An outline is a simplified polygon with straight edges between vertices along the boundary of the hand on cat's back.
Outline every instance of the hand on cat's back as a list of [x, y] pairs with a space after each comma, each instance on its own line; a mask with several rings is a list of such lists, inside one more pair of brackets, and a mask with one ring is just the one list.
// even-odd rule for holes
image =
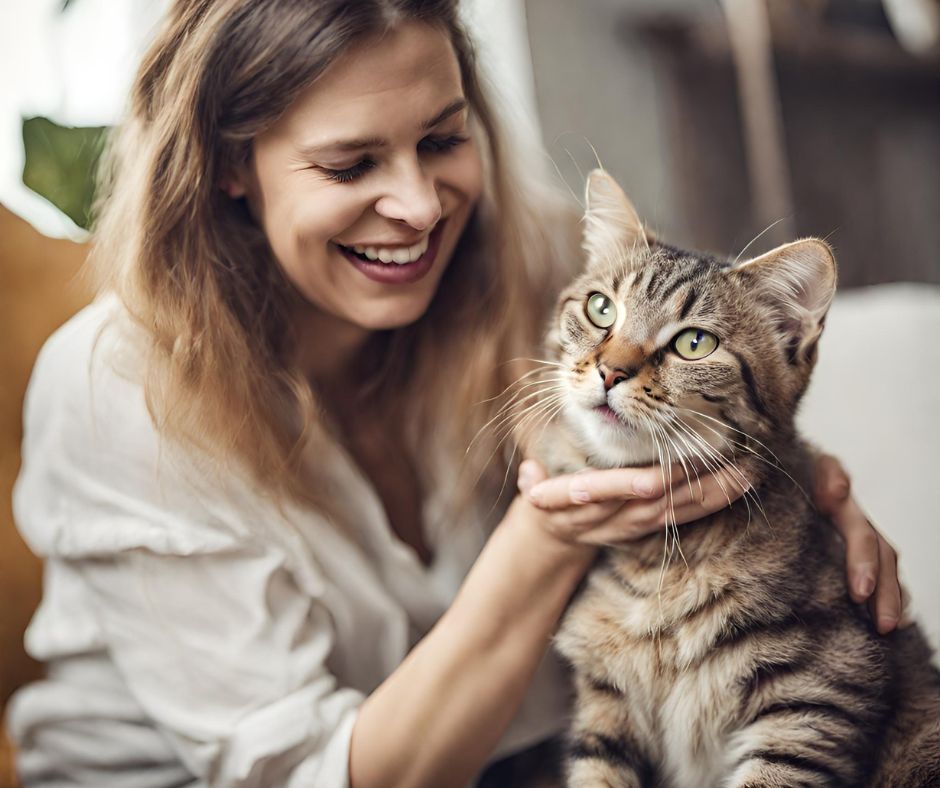
[[865, 603], [879, 633], [887, 634], [899, 626], [903, 627], [912, 623], [904, 617], [904, 594], [900, 586], [897, 568], [897, 553], [887, 540], [874, 528], [852, 495], [849, 477], [839, 461], [830, 455], [821, 454], [816, 457], [814, 500], [820, 511], [828, 516], [846, 543], [846, 567], [849, 590], [854, 602]]

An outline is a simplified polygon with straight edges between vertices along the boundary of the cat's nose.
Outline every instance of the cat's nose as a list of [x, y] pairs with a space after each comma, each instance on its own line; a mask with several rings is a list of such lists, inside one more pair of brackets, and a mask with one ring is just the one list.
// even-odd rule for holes
[[599, 375], [604, 382], [605, 390], [608, 391], [618, 384], [630, 379], [636, 375], [636, 371], [619, 368], [610, 368], [602, 363], [598, 363], [597, 368]]

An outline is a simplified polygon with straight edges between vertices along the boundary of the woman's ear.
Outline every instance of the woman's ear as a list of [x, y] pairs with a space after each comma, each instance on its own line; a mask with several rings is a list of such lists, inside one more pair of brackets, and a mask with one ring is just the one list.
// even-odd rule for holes
[[246, 196], [247, 192], [247, 188], [243, 179], [233, 174], [229, 174], [219, 179], [218, 184], [219, 188], [228, 195], [231, 199], [239, 199]]
[[249, 164], [246, 162], [227, 167], [224, 175], [218, 179], [218, 187], [232, 199], [239, 199], [244, 197], [248, 194], [249, 174], [250, 176]]

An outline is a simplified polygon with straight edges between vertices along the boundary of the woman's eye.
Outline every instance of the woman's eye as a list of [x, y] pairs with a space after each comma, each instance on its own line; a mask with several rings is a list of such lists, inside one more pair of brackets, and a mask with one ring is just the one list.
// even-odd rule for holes
[[418, 146], [419, 150], [428, 153], [443, 153], [451, 150], [461, 144], [467, 141], [470, 137], [459, 135], [453, 135], [445, 137], [427, 137], [421, 140]]
[[675, 337], [672, 343], [672, 347], [678, 355], [687, 360], [696, 360], [704, 358], [709, 355], [718, 347], [719, 341], [715, 334], [696, 328], [692, 328], [683, 331]]
[[600, 293], [594, 293], [589, 296], [585, 305], [585, 311], [588, 318], [593, 324], [601, 328], [608, 328], [613, 325], [617, 317], [616, 309], [612, 301], [606, 296]]
[[320, 166], [316, 168], [323, 173], [330, 179], [342, 183], [348, 183], [360, 177], [373, 168], [376, 164], [372, 160], [364, 159], [351, 167], [343, 169], [332, 169]]

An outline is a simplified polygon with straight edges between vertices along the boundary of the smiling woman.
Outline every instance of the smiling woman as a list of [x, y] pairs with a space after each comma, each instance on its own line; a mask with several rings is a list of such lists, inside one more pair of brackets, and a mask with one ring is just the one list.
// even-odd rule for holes
[[[590, 551], [557, 543], [537, 530], [534, 509], [502, 538], [461, 604], [454, 597], [506, 506], [497, 502], [507, 462], [486, 433], [463, 470], [465, 447], [496, 410], [491, 402], [520, 371], [507, 361], [530, 354], [561, 266], [559, 234], [545, 235], [535, 214], [568, 216], [511, 164], [481, 89], [455, 2], [247, 0], [177, 2], [137, 74], [129, 115], [111, 140], [93, 254], [101, 298], [53, 337], [37, 363], [27, 405], [25, 460], [16, 495], [17, 524], [46, 562], [47, 591], [28, 635], [30, 651], [53, 666], [50, 678], [18, 693], [9, 715], [25, 783], [163, 784], [311, 785], [462, 784], [493, 757], [527, 747], [561, 730], [567, 686], [545, 653], [546, 638]], [[513, 555], [541, 553], [522, 584]], [[525, 626], [491, 614], [494, 601], [504, 613], [525, 606]]]
[[337, 323], [360, 327], [359, 342], [365, 339], [369, 330], [397, 328], [412, 323], [426, 311], [482, 191], [482, 172], [459, 67], [446, 31], [412, 22], [374, 37], [338, 60], [316, 83], [299, 95], [287, 112], [255, 140], [251, 160], [237, 168], [225, 185], [230, 197], [246, 197], [288, 279], [314, 308], [302, 310], [303, 341], [318, 334], [336, 336]]
[[[667, 494], [657, 468], [622, 469], [606, 503], [570, 512], [555, 500], [546, 512], [527, 495], [504, 494], [513, 461], [488, 425], [498, 413], [500, 393], [523, 373], [573, 251], [574, 217], [509, 154], [486, 99], [453, 0], [177, 0], [135, 79], [127, 116], [111, 141], [92, 255], [100, 297], [49, 339], [36, 364], [26, 404], [23, 464], [15, 493], [17, 526], [45, 562], [45, 592], [26, 639], [30, 653], [49, 664], [48, 677], [15, 695], [9, 720], [25, 785], [164, 786], [460, 786], [491, 762], [552, 740], [565, 725], [569, 685], [546, 647], [562, 611], [595, 555], [584, 536], [612, 519], [639, 535], [662, 527], [630, 505]], [[556, 527], [564, 517], [581, 520], [575, 536]], [[529, 780], [507, 769], [504, 786]], [[524, 490], [540, 477], [530, 466]]]

